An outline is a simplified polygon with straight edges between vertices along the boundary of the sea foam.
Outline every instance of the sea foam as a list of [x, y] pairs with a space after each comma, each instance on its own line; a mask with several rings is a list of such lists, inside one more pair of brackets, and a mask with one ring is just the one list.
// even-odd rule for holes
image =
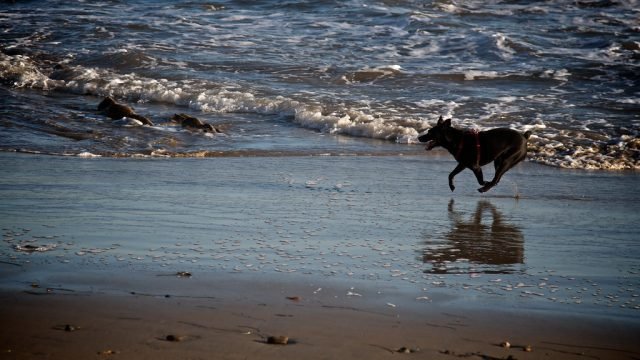
[[[168, 103], [191, 108], [198, 111], [224, 113], [245, 112], [261, 114], [274, 114], [293, 117], [294, 122], [307, 128], [329, 133], [388, 140], [409, 143], [417, 136], [417, 131], [413, 128], [398, 125], [358, 110], [343, 109], [343, 114], [325, 113], [323, 108], [316, 105], [311, 105], [283, 96], [264, 97], [255, 95], [250, 89], [238, 90], [229, 90], [222, 84], [196, 80], [184, 80], [172, 81], [165, 79], [150, 79], [132, 73], [126, 74], [119, 74], [106, 69], [89, 68], [76, 66], [52, 72], [53, 80], [42, 73], [28, 58], [4, 56], [4, 61], [0, 64], [3, 77], [18, 78], [17, 86], [49, 90], [53, 89], [86, 95], [111, 96], [146, 102]], [[363, 70], [382, 75], [398, 73], [401, 69], [397, 64], [383, 67]], [[132, 125], [128, 122], [121, 125]]]

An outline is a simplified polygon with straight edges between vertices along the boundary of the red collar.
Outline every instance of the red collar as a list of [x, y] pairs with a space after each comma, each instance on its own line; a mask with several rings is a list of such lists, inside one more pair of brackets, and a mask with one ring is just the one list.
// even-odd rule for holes
[[474, 136], [476, 145], [476, 166], [480, 166], [480, 162], [481, 148], [479, 138], [479, 131], [476, 129], [472, 129], [474, 130], [469, 130], [463, 133], [463, 135], [459, 144], [457, 154], [455, 158], [460, 159], [464, 147], [465, 139], [464, 141], [465, 137], [466, 134], [470, 134]]

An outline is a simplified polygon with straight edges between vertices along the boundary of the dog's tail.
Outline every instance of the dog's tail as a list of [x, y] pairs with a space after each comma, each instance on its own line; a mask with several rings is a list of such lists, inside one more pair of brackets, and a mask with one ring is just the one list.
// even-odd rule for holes
[[529, 138], [532, 133], [531, 131], [526, 131], [523, 135], [525, 139], [529, 139]]

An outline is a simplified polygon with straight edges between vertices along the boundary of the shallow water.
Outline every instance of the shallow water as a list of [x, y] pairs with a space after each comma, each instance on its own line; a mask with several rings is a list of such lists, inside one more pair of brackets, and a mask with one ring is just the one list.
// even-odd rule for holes
[[[2, 3], [0, 12], [0, 150], [88, 156], [233, 156], [246, 153], [342, 154], [405, 153], [423, 151], [416, 143], [417, 135], [444, 114], [461, 127], [489, 128], [502, 126], [535, 131], [530, 143], [530, 160], [560, 167], [596, 169], [638, 169], [640, 156], [638, 79], [640, 48], [637, 1], [518, 2], [508, 1], [299, 1], [295, 2], [251, 1], [140, 1], [130, 2], [36, 2]], [[107, 94], [131, 106], [157, 123], [155, 127], [132, 127], [106, 119], [94, 109]], [[183, 111], [221, 127], [226, 135], [213, 136], [184, 130], [168, 119]]]
[[[195, 278], [221, 274], [225, 279], [244, 278], [311, 283], [326, 281], [344, 285], [344, 297], [379, 299], [401, 306], [457, 301], [462, 305], [525, 309], [542, 309], [599, 316], [638, 317], [640, 289], [637, 236], [640, 229], [638, 176], [634, 174], [592, 173], [555, 169], [528, 163], [515, 167], [490, 194], [477, 195], [472, 172], [462, 172], [456, 179], [456, 193], [450, 194], [445, 177], [455, 164], [446, 157], [238, 157], [195, 159], [85, 159], [0, 153], [0, 165], [5, 171], [0, 179], [0, 229], [0, 286], [23, 289], [34, 281], [43, 287], [59, 287], [80, 291], [141, 291], [130, 283], [135, 274], [174, 275], [179, 271], [190, 271]], [[82, 278], [81, 274], [108, 278], [112, 288], [103, 288]], [[23, 251], [25, 245], [51, 247], [45, 251]]]

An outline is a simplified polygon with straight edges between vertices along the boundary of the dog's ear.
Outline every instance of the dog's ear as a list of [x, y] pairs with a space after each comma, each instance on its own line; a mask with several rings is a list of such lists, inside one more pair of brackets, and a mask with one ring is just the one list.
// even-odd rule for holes
[[453, 119], [448, 119], [444, 121], [443, 124], [446, 127], [451, 127], [451, 120]]
[[443, 120], [442, 115], [439, 116], [441, 117], [439, 117], [437, 125], [440, 126], [442, 124]]

